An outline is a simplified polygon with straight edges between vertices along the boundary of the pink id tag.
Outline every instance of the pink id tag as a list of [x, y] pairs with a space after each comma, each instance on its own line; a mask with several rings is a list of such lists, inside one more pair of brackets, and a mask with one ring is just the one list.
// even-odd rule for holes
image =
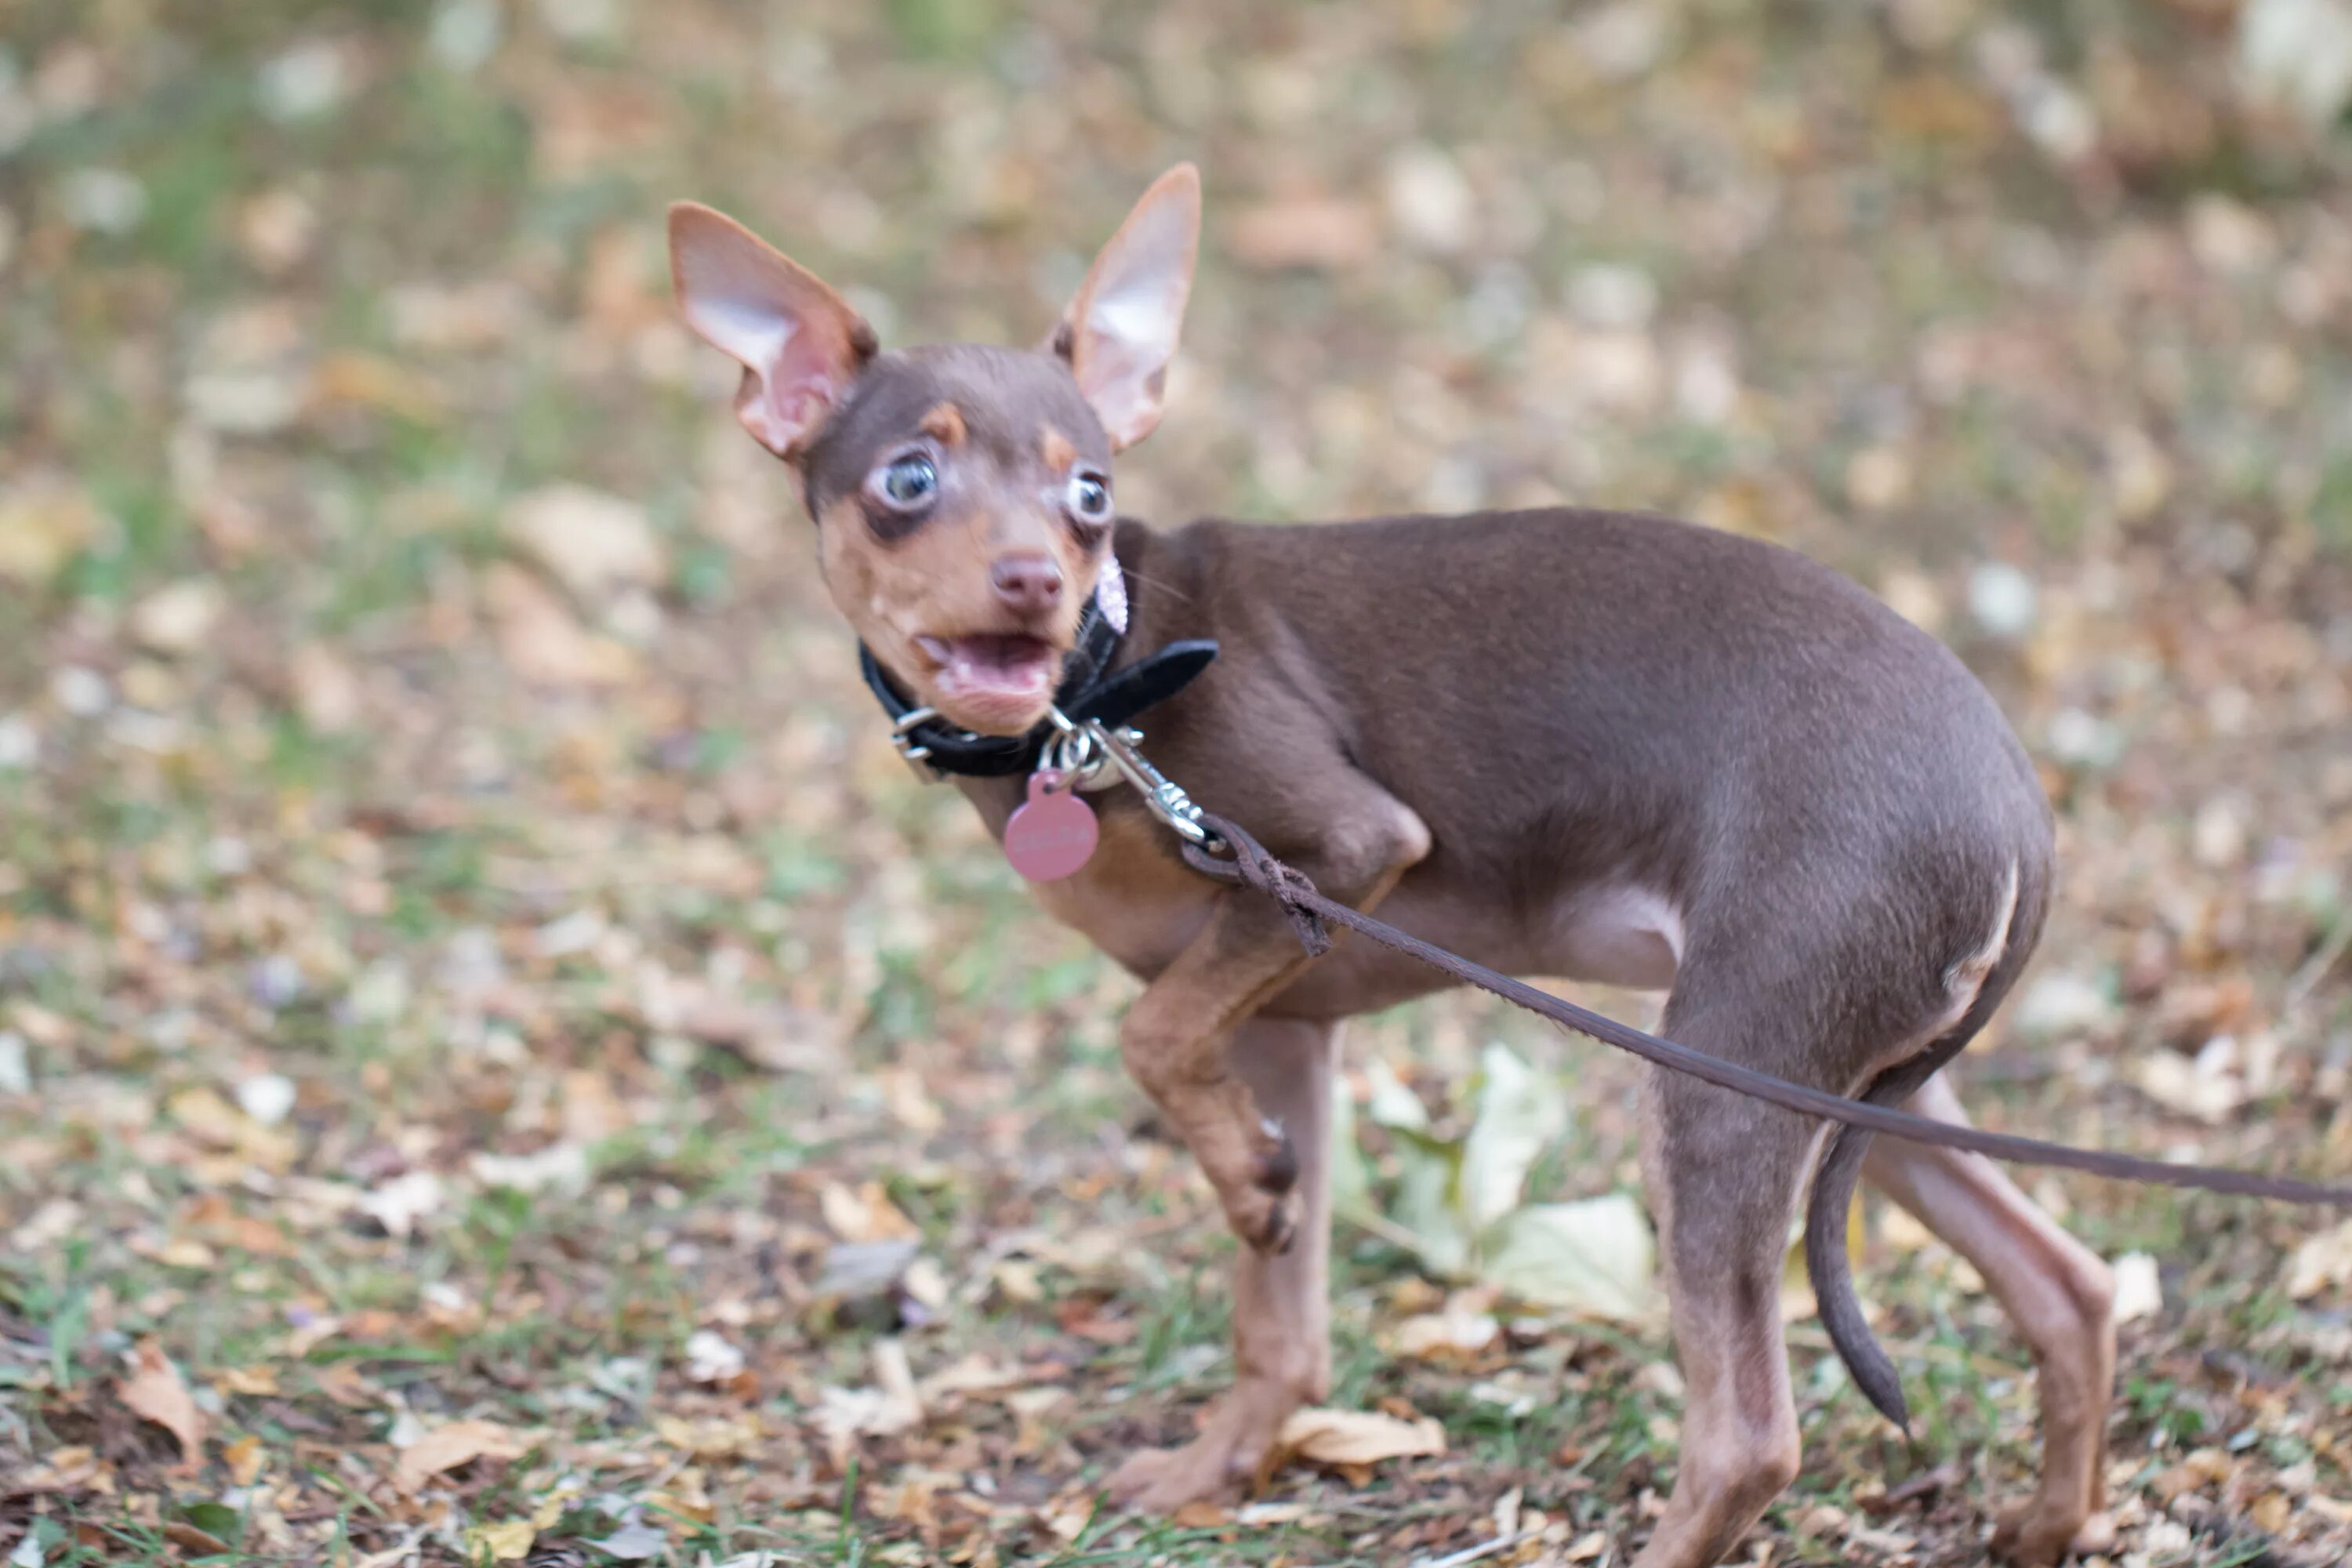
[[1027, 800], [1006, 821], [1002, 847], [1013, 869], [1026, 879], [1040, 882], [1061, 880], [1076, 873], [1088, 861], [1097, 844], [1098, 828], [1095, 812], [1072, 790], [1062, 787], [1065, 774], [1048, 770], [1033, 773], [1027, 782]]

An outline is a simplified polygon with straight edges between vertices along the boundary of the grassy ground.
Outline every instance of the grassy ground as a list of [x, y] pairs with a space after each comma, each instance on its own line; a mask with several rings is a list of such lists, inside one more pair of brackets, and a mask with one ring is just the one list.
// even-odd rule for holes
[[[1187, 155], [1207, 174], [1210, 240], [1166, 426], [1122, 468], [1122, 500], [1163, 521], [1576, 500], [1674, 510], [1807, 548], [1948, 637], [2002, 697], [2059, 804], [2066, 881], [2035, 974], [1963, 1074], [1981, 1120], [2021, 1131], [2311, 1173], [2352, 1175], [2352, 145], [2271, 108], [2233, 75], [2228, 1], [1843, 8], [1702, 4], [1145, 5], [894, 0], [877, 5], [14, 3], [0, 48], [0, 1545], [8, 1563], [290, 1562], [1407, 1563], [1516, 1535], [1490, 1562], [1622, 1563], [1671, 1486], [1679, 1394], [1654, 1313], [1589, 1317], [1454, 1292], [1493, 1337], [1449, 1351], [1423, 1331], [1456, 1289], [1421, 1271], [1391, 1191], [1402, 1149], [1367, 1119], [1362, 1142], [1389, 1223], [1341, 1228], [1337, 1406], [1440, 1417], [1450, 1451], [1339, 1474], [1290, 1467], [1250, 1507], [1151, 1526], [1098, 1510], [1091, 1488], [1136, 1443], [1175, 1439], [1223, 1378], [1225, 1239], [1188, 1163], [1150, 1131], [1112, 1047], [1129, 983], [1031, 912], [958, 800], [898, 769], [819, 590], [788, 486], [724, 416], [730, 374], [668, 316], [659, 205], [688, 195], [732, 208], [856, 295], [890, 341], [1034, 335], [1149, 175]], [[2028, 1178], [2102, 1252], [2138, 1255], [2110, 1470], [2126, 1564], [2335, 1563], [2352, 1547], [2352, 1229], [2262, 1205]], [[1757, 1563], [1977, 1563], [1991, 1511], [2031, 1477], [2031, 1369], [1968, 1268], [1873, 1210], [1863, 1277], [1922, 1419], [1906, 1443], [1869, 1415], [1801, 1311], [1791, 1328], [1808, 1468], [1751, 1544]], [[1533, 1172], [1538, 1199], [1632, 1189], [1629, 1067], [1455, 998], [1357, 1027], [1351, 1090], [1381, 1062], [1458, 1130], [1482, 1049], [1500, 1039], [1566, 1086], [1575, 1111]]]

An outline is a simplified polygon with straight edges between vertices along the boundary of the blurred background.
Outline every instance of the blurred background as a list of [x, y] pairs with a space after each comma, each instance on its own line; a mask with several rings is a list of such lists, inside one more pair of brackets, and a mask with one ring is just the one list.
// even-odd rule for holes
[[[1164, 426], [1120, 465], [1122, 503], [1160, 523], [1576, 502], [1668, 511], [1791, 544], [1851, 573], [1958, 648], [2001, 698], [2058, 805], [2064, 880], [2037, 967], [1960, 1073], [1980, 1119], [2018, 1131], [2342, 1179], [2352, 1166], [2352, 5], [2344, 0], [1139, 4], [0, 0], [0, 1553], [8, 1562], [764, 1562], [1401, 1563], [1516, 1536], [1492, 1562], [1613, 1562], [1670, 1484], [1679, 1408], [1634, 1192], [1629, 1065], [1455, 998], [1355, 1029], [1333, 1405], [1444, 1420], [1451, 1453], [1281, 1474], [1254, 1507], [1148, 1525], [1095, 1516], [1089, 1485], [1136, 1443], [1178, 1440], [1225, 1365], [1225, 1241], [1204, 1190], [1118, 1073], [1112, 1031], [1133, 984], [1032, 911], [959, 798], [900, 769], [821, 589], [792, 488], [726, 413], [736, 372], [673, 321], [659, 221], [673, 197], [719, 205], [845, 289], [890, 342], [1034, 340], [1148, 179], [1189, 157], [1207, 181], [1202, 266]], [[2339, 1217], [2028, 1174], [2027, 1184], [2123, 1268], [2126, 1328], [2111, 1477], [2123, 1564], [2336, 1563], [2352, 1536], [2352, 1230]], [[1865, 1290], [1923, 1416], [1906, 1445], [1852, 1393], [1790, 1288], [1809, 1468], [1759, 1535], [1758, 1563], [1977, 1563], [1991, 1509], [2031, 1478], [2031, 1366], [1968, 1267], [1874, 1207], [1855, 1229]]]

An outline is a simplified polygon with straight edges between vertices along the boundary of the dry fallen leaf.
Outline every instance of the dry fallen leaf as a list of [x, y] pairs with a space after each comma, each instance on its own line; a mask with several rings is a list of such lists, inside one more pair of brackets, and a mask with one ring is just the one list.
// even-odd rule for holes
[[130, 617], [131, 630], [142, 646], [152, 652], [173, 657], [194, 653], [206, 643], [228, 605], [226, 595], [217, 582], [197, 577], [172, 584], [152, 593], [135, 606]]
[[137, 1369], [119, 1391], [122, 1405], [135, 1414], [169, 1430], [181, 1446], [183, 1469], [193, 1469], [201, 1462], [205, 1423], [178, 1372], [152, 1341], [142, 1342], [137, 1351]]
[[166, 1111], [183, 1129], [209, 1146], [221, 1149], [235, 1149], [244, 1133], [247, 1119], [223, 1096], [208, 1087], [196, 1087], [175, 1093], [166, 1102]]
[[2217, 1125], [2227, 1121], [2250, 1097], [2245, 1080], [2238, 1071], [2236, 1044], [2225, 1037], [2218, 1038], [2192, 1058], [2163, 1050], [2138, 1060], [2130, 1076], [2135, 1086], [2164, 1108]]
[[412, 1171], [386, 1182], [362, 1196], [353, 1206], [359, 1211], [375, 1219], [392, 1237], [405, 1238], [413, 1233], [420, 1222], [440, 1207], [446, 1194], [439, 1176], [428, 1171]]
[[1401, 1458], [1444, 1455], [1448, 1447], [1443, 1425], [1432, 1416], [1412, 1421], [1377, 1413], [1342, 1411], [1318, 1407], [1297, 1411], [1286, 1422], [1276, 1437], [1277, 1449], [1294, 1458], [1329, 1466], [1364, 1466]]
[[648, 1018], [688, 1037], [739, 1052], [753, 1065], [773, 1071], [829, 1072], [840, 1069], [842, 1033], [835, 1019], [811, 1010], [754, 1001], [689, 986], [673, 986], [659, 1003], [649, 996], [646, 1005]]
[[2116, 1258], [2113, 1266], [2115, 1284], [2114, 1321], [2123, 1323], [2161, 1314], [2165, 1304], [2157, 1260], [2151, 1255], [2135, 1252]]
[[730, 1383], [745, 1370], [746, 1359], [743, 1352], [715, 1331], [702, 1328], [690, 1335], [687, 1346], [688, 1378], [698, 1384]]
[[1654, 1243], [1643, 1208], [1631, 1195], [1620, 1193], [1570, 1203], [1539, 1205], [1512, 1211], [1496, 1228], [1483, 1270], [1485, 1278], [1526, 1300], [1570, 1308], [1602, 1317], [1639, 1321], [1656, 1308]]
[[[183, 1521], [173, 1521], [163, 1525], [163, 1532], [167, 1540], [190, 1554], [199, 1556], [217, 1556], [232, 1550], [228, 1542], [192, 1523]], [[31, 1560], [37, 1564], [41, 1559], [36, 1557]]]
[[677, 1472], [667, 1486], [656, 1488], [643, 1496], [643, 1507], [658, 1515], [673, 1516], [673, 1525], [678, 1521], [702, 1524], [710, 1523], [716, 1517], [716, 1508], [708, 1493], [706, 1472], [699, 1467], [690, 1466]]
[[12, 1487], [21, 1495], [29, 1496], [47, 1492], [68, 1492], [93, 1489], [110, 1495], [114, 1483], [110, 1470], [88, 1446], [73, 1445], [53, 1450], [46, 1462], [10, 1478]]
[[667, 1532], [641, 1521], [626, 1524], [608, 1537], [589, 1542], [603, 1552], [624, 1561], [643, 1561], [656, 1557], [667, 1551], [669, 1542]]
[[106, 522], [89, 495], [59, 474], [44, 472], [0, 492], [0, 579], [26, 586], [42, 587], [83, 549], [105, 531]]
[[1025, 1386], [1035, 1379], [1036, 1374], [1020, 1368], [1008, 1368], [992, 1361], [979, 1352], [970, 1352], [950, 1366], [922, 1380], [918, 1388], [918, 1399], [928, 1405], [952, 1395], [990, 1395]]
[[356, 1365], [349, 1362], [333, 1362], [311, 1370], [310, 1376], [318, 1390], [340, 1405], [355, 1409], [372, 1408], [383, 1403], [382, 1391], [361, 1373]]
[[2291, 1259], [2287, 1287], [2290, 1296], [2299, 1300], [2311, 1299], [2332, 1286], [2352, 1285], [2352, 1219], [2312, 1237], [2299, 1246]]
[[673, 1415], [656, 1415], [654, 1422], [655, 1433], [663, 1442], [698, 1460], [737, 1458], [749, 1453], [759, 1442], [761, 1429], [756, 1415], [735, 1419], [712, 1419], [691, 1422]]
[[524, 1453], [530, 1445], [522, 1435], [499, 1423], [479, 1419], [456, 1421], [432, 1431], [401, 1452], [393, 1478], [398, 1489], [412, 1496], [434, 1477], [480, 1458], [514, 1458]]
[[266, 1364], [248, 1368], [226, 1369], [214, 1374], [210, 1381], [215, 1390], [222, 1395], [276, 1396], [281, 1392], [276, 1368]]
[[843, 1184], [828, 1183], [820, 1194], [821, 1207], [827, 1225], [845, 1242], [861, 1243], [899, 1239], [919, 1236], [919, 1228], [891, 1202], [880, 1182], [866, 1182], [854, 1189]]
[[886, 1436], [911, 1429], [924, 1420], [924, 1404], [911, 1375], [903, 1345], [898, 1339], [886, 1337], [874, 1342], [871, 1357], [877, 1386], [856, 1389], [830, 1386], [822, 1389], [814, 1421], [825, 1437], [837, 1467], [845, 1464], [860, 1436]]
[[1500, 1334], [1500, 1322], [1490, 1313], [1450, 1302], [1444, 1312], [1414, 1315], [1400, 1324], [1395, 1335], [1395, 1350], [1401, 1356], [1424, 1360], [1461, 1359], [1470, 1357], [1488, 1347]]
[[470, 1527], [465, 1533], [468, 1560], [478, 1563], [487, 1557], [491, 1562], [520, 1561], [528, 1555], [537, 1531], [529, 1519]]
[[267, 1463], [267, 1456], [259, 1437], [249, 1433], [237, 1438], [224, 1448], [223, 1458], [228, 1468], [232, 1480], [239, 1487], [249, 1487], [257, 1478]]

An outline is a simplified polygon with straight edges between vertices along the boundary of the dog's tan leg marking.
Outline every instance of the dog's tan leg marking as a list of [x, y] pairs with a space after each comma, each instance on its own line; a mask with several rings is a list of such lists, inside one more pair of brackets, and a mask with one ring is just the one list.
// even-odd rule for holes
[[1952, 1021], [1957, 1022], [1974, 1000], [2007, 950], [2020, 890], [2019, 865], [2013, 858], [2008, 863], [2000, 900], [2000, 911], [1992, 930], [1976, 951], [1954, 963], [1946, 974], [1946, 985], [1956, 1005]]
[[[1122, 1059], [1130, 1075], [1156, 1102], [1203, 1171], [1235, 1235], [1255, 1250], [1278, 1254], [1290, 1245], [1297, 1221], [1293, 1192], [1299, 1172], [1295, 1152], [1279, 1129], [1264, 1117], [1247, 1085], [1229, 1069], [1226, 1047], [1229, 1033], [1309, 963], [1279, 909], [1255, 891], [1242, 889], [1223, 894], [1204, 928], [1132, 1005], [1121, 1031]], [[1401, 868], [1386, 872], [1368, 895], [1347, 901], [1368, 909], [1392, 887]]]
[[[1248, 1088], [1228, 1067], [1228, 1035], [1309, 963], [1280, 907], [1253, 889], [1236, 889], [1220, 894], [1204, 926], [1133, 1004], [1121, 1028], [1121, 1058], [1130, 1075], [1156, 1102], [1200, 1164], [1237, 1237], [1257, 1250], [1278, 1253], [1289, 1245], [1296, 1225], [1297, 1158], [1281, 1131], [1262, 1116]], [[1416, 816], [1359, 774], [1317, 781], [1331, 811], [1315, 851], [1294, 861], [1329, 896], [1361, 910], [1371, 910], [1429, 848], [1429, 835]]]
[[1237, 1258], [1234, 1305], [1235, 1383], [1214, 1408], [1199, 1436], [1181, 1447], [1139, 1451], [1114, 1473], [1108, 1488], [1120, 1502], [1156, 1511], [1171, 1511], [1191, 1501], [1230, 1495], [1246, 1487], [1264, 1467], [1278, 1428], [1295, 1409], [1327, 1396], [1330, 1376], [1328, 1293], [1329, 1139], [1337, 1026], [1255, 1017], [1241, 1026], [1227, 1054], [1233, 1071], [1253, 1092], [1259, 1109], [1284, 1126], [1297, 1161], [1297, 1231], [1289, 1251], [1273, 1257], [1244, 1246]]
[[[2103, 1515], [2105, 1426], [2112, 1398], [2116, 1359], [2112, 1275], [2104, 1264], [2028, 1199], [1998, 1166], [1979, 1156], [1881, 1139], [1873, 1142], [1864, 1175], [1977, 1268], [2025, 1340], [2037, 1367], [2043, 1447], [2042, 1477], [2034, 1497], [2003, 1514], [1994, 1542], [1996, 1552], [2016, 1563], [2038, 1568], [2059, 1562], [2069, 1551], [2103, 1552], [2112, 1542], [2112, 1527]], [[1968, 1121], [1953, 1091], [1939, 1076], [1913, 1097], [1909, 1110], [1956, 1124]]]

